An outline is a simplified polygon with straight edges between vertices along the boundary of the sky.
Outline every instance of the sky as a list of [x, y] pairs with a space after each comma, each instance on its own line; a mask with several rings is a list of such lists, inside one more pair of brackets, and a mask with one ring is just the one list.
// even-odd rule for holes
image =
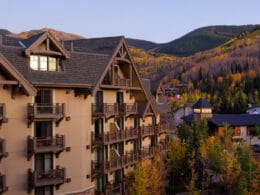
[[81, 35], [87, 38], [123, 35], [128, 38], [133, 38], [147, 40], [159, 43], [171, 41], [180, 37], [191, 31], [201, 27], [213, 25], [233, 25], [260, 24], [260, 0], [127, 0], [31, 0], [0, 0], [0, 29], [7, 29], [12, 32], [17, 33], [34, 29], [50, 28]]

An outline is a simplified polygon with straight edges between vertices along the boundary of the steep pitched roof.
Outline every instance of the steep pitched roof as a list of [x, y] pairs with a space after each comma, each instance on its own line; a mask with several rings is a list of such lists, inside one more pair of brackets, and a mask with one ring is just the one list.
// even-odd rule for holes
[[[156, 91], [156, 93], [154, 94], [152, 94], [152, 83], [150, 79], [146, 79], [142, 78], [143, 85], [145, 90], [147, 94], [151, 104], [154, 110], [159, 113], [165, 113], [170, 112], [170, 109], [167, 102], [165, 97], [162, 97], [162, 101], [160, 102], [156, 102], [156, 100], [154, 96], [155, 95], [156, 95], [158, 87], [157, 89], [158, 86], [160, 86], [156, 84], [157, 88]], [[157, 82], [155, 83], [159, 83], [161, 82]]]
[[64, 72], [57, 72], [39, 71], [31, 70], [29, 67], [29, 59], [24, 56], [22, 48], [12, 47], [0, 46], [0, 51], [23, 76], [32, 83], [38, 85], [48, 85], [53, 84], [57, 86], [64, 86], [85, 87], [89, 88], [91, 86], [95, 85], [97, 79], [100, 74], [110, 59], [110, 56], [104, 55], [99, 55], [83, 53], [71, 53], [72, 58], [64, 60], [63, 64], [64, 68]]
[[69, 51], [81, 52], [90, 53], [101, 54], [110, 55], [112, 56], [118, 45], [121, 41], [123, 38], [123, 36], [120, 36], [116, 37], [112, 37], [96, 38], [84, 39], [72, 40], [68, 40], [63, 42], [64, 47]]
[[36, 89], [25, 79], [23, 75], [19, 73], [5, 57], [0, 53], [0, 69], [1, 69], [13, 79], [17, 81], [18, 81], [18, 85], [21, 85], [27, 95], [31, 95], [32, 96], [36, 95]]
[[[25, 50], [25, 54], [29, 56], [33, 50], [39, 46], [43, 41], [48, 40], [49, 40], [55, 45], [65, 58], [69, 58], [70, 56], [70, 54], [68, 52], [62, 45], [52, 34], [47, 31], [45, 32], [43, 32], [30, 37], [27, 39], [20, 41], [23, 46], [23, 47], [27, 48]], [[48, 47], [47, 50], [49, 49]]]
[[193, 106], [193, 108], [213, 108], [211, 104], [207, 101], [207, 99], [202, 97], [202, 98], [199, 99]]
[[209, 122], [217, 126], [224, 126], [225, 122], [226, 123], [232, 126], [251, 126], [260, 125], [260, 115], [241, 114], [240, 114], [213, 114], [212, 118], [209, 119]]

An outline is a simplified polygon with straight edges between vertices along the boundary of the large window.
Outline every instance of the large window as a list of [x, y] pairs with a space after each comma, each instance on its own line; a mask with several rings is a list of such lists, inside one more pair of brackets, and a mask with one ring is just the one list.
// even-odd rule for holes
[[31, 55], [30, 58], [30, 68], [34, 70], [47, 71], [58, 71], [60, 70], [58, 62], [58, 59], [54, 57], [46, 56]]

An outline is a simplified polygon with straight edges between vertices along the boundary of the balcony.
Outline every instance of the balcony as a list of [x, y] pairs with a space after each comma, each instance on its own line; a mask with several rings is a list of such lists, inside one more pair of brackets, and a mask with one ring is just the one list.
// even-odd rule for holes
[[167, 133], [169, 130], [169, 124], [167, 123], [160, 123], [158, 126], [158, 131], [159, 135], [161, 133]]
[[124, 113], [126, 117], [130, 116], [131, 115], [136, 115], [138, 112], [137, 104], [131, 104], [125, 103], [124, 106]]
[[55, 137], [51, 137], [41, 138], [32, 137], [28, 136], [27, 141], [28, 146], [27, 153], [27, 158], [29, 161], [31, 157], [35, 154], [50, 152], [52, 152], [58, 157], [60, 153], [64, 150], [65, 150], [65, 136], [63, 135], [56, 135]]
[[104, 103], [100, 105], [94, 104], [92, 104], [92, 116], [93, 118], [97, 118], [105, 116], [105, 118], [109, 118], [109, 117], [117, 115], [119, 111], [118, 108], [118, 104], [116, 103]]
[[58, 165], [56, 168], [49, 171], [34, 171], [30, 169], [28, 171], [28, 190], [29, 194], [31, 192], [33, 188], [42, 186], [51, 185], [55, 185], [57, 189], [58, 187], [66, 182], [66, 169], [64, 168], [60, 168]]
[[58, 103], [55, 105], [50, 105], [32, 104], [28, 104], [28, 126], [30, 126], [32, 122], [36, 119], [51, 119], [55, 120], [57, 126], [65, 116], [65, 104], [63, 103]]
[[1, 194], [7, 191], [8, 189], [8, 187], [6, 185], [6, 176], [0, 173], [0, 194]]
[[144, 137], [154, 135], [156, 130], [156, 126], [154, 125], [148, 125], [146, 126], [142, 126], [140, 132], [141, 130], [141, 136]]
[[128, 128], [130, 129], [126, 128], [125, 131], [125, 140], [127, 141], [131, 140], [136, 139], [139, 137], [139, 128]]
[[140, 155], [142, 159], [149, 159], [153, 157], [154, 153], [154, 148], [152, 147], [143, 147], [140, 151]]
[[115, 171], [127, 166], [137, 163], [139, 159], [139, 153], [135, 153], [131, 152], [116, 158], [99, 162], [95, 161], [92, 161], [92, 175], [96, 175], [106, 174], [109, 172]]
[[111, 144], [123, 141], [124, 139], [124, 131], [120, 130], [119, 131], [109, 132], [104, 133], [100, 134], [96, 134], [93, 132], [91, 132], [92, 140], [92, 145], [104, 145]]
[[130, 79], [120, 78], [114, 78], [113, 86], [114, 84], [114, 86], [127, 87], [131, 87], [131, 80]]
[[7, 157], [8, 155], [7, 151], [6, 153], [5, 144], [5, 140], [0, 138], [0, 162], [3, 157]]
[[115, 182], [117, 183], [113, 182], [110, 184], [106, 185], [105, 190], [105, 195], [109, 195], [122, 194], [122, 190], [121, 183], [117, 182]]
[[6, 117], [6, 107], [4, 103], [0, 103], [0, 127], [1, 125], [1, 124], [7, 122], [8, 121]]

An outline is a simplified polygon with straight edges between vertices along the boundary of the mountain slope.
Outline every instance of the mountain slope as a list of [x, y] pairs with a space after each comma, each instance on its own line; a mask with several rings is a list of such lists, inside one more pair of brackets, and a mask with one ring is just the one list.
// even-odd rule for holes
[[9, 31], [5, 29], [0, 29], [0, 34], [4, 35], [13, 36], [11, 37], [27, 38], [34, 35], [39, 34], [39, 33], [48, 31], [52, 33], [58, 40], [67, 40], [80, 39], [85, 37], [82, 37], [82, 36], [70, 33], [65, 33], [67, 32], [60, 31], [53, 29], [44, 28], [42, 29], [36, 30], [32, 30], [23, 32], [16, 34]]
[[133, 47], [140, 48], [140, 49], [149, 50], [154, 48], [158, 46], [159, 44], [149, 41], [141, 40], [137, 39], [127, 38], [126, 40], [128, 44], [129, 45]]
[[200, 28], [193, 31], [185, 35], [180, 38], [167, 43], [161, 44], [156, 44], [152, 42], [132, 39], [127, 43], [131, 46], [146, 50], [152, 51], [157, 53], [161, 53], [178, 56], [190, 56], [198, 52], [208, 50], [216, 47], [224, 43], [230, 39], [235, 37], [244, 32], [250, 31], [259, 25], [244, 25], [240, 26], [212, 26]]

